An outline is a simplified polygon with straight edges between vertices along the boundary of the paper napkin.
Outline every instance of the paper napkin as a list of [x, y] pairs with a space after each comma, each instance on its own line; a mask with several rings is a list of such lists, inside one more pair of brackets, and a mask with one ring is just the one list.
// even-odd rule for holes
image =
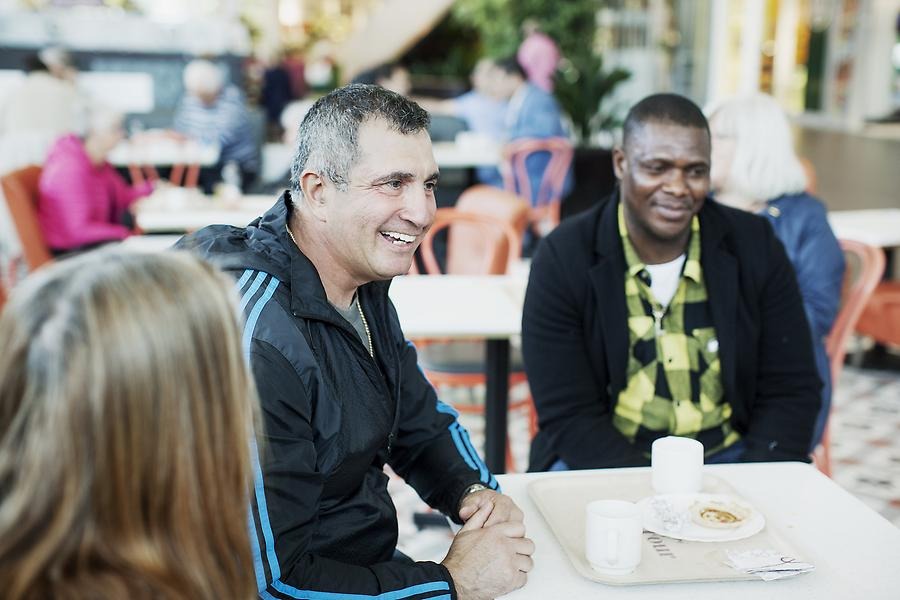
[[790, 577], [815, 570], [815, 565], [799, 561], [796, 557], [788, 556], [774, 549], [755, 549], [739, 551], [731, 550], [726, 551], [729, 565], [739, 571], [759, 576], [762, 580], [769, 581]]

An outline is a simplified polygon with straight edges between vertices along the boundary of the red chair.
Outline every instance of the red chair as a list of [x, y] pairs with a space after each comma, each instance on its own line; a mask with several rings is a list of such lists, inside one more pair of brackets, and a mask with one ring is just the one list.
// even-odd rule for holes
[[882, 281], [877, 285], [856, 326], [857, 333], [870, 337], [878, 343], [889, 346], [900, 346], [900, 281], [889, 280]]
[[[545, 235], [559, 223], [563, 186], [574, 156], [574, 148], [567, 138], [560, 137], [549, 138], [525, 138], [512, 141], [503, 147], [501, 153], [501, 172], [503, 176], [505, 189], [527, 199], [532, 206], [530, 218], [531, 225], [540, 236]], [[532, 155], [541, 153], [549, 154], [550, 159], [545, 169], [535, 196], [526, 167], [526, 159]]]
[[[826, 351], [829, 357], [832, 383], [832, 390], [836, 389], [842, 370], [846, 353], [846, 346], [874, 290], [883, 276], [885, 265], [884, 252], [879, 248], [858, 241], [841, 239], [839, 242], [845, 254], [847, 263], [842, 294], [842, 303], [834, 324], [826, 341]], [[830, 423], [826, 423], [821, 443], [814, 451], [813, 458], [816, 465], [825, 475], [831, 476], [830, 435]]]
[[42, 170], [40, 166], [30, 166], [8, 173], [0, 178], [0, 183], [8, 206], [12, 221], [19, 237], [27, 267], [32, 271], [51, 261], [53, 257], [42, 231], [38, 219], [39, 181]]
[[[512, 223], [524, 223], [528, 205], [517, 197], [501, 197], [496, 206], [488, 208], [491, 203], [483, 201], [478, 205], [483, 212], [507, 213], [508, 219], [450, 208], [438, 209], [434, 224], [423, 240], [420, 250], [427, 275], [443, 275], [432, 247], [436, 236], [441, 231], [447, 230], [447, 274], [503, 274], [520, 258], [521, 236]], [[436, 387], [469, 388], [486, 385], [484, 370], [485, 341], [430, 340], [416, 340], [420, 365], [427, 378]], [[509, 404], [509, 411], [525, 411], [528, 419], [529, 434], [532, 438], [537, 430], [537, 422], [532, 400], [530, 396]], [[512, 356], [509, 383], [510, 390], [527, 381], [521, 365], [521, 357]], [[484, 404], [470, 404], [454, 403], [454, 407], [459, 413], [484, 415]], [[508, 472], [516, 470], [509, 440], [507, 439], [506, 460]], [[489, 197], [475, 189], [464, 205]], [[501, 194], [507, 194], [501, 190], [495, 190]]]

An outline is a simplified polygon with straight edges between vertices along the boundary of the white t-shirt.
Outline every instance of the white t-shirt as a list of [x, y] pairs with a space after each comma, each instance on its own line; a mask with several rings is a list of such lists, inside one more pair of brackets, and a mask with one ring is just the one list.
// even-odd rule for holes
[[651, 290], [655, 299], [664, 306], [668, 306], [677, 291], [681, 275], [683, 265], [686, 259], [686, 254], [683, 253], [675, 259], [669, 262], [653, 265], [646, 265], [646, 268], [651, 278]]

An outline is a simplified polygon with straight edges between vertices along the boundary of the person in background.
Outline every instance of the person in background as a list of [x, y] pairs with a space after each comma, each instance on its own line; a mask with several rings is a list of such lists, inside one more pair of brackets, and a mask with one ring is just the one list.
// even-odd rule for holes
[[549, 93], [554, 93], [554, 76], [561, 57], [559, 49], [554, 40], [539, 30], [537, 23], [530, 19], [522, 23], [522, 30], [525, 37], [517, 51], [516, 58], [526, 74], [530, 83]]
[[219, 161], [214, 168], [201, 170], [200, 183], [206, 193], [211, 192], [213, 184], [220, 180], [223, 168], [230, 163], [236, 164], [240, 171], [241, 188], [245, 192], [255, 181], [259, 172], [259, 159], [256, 138], [246, 107], [243, 95], [237, 87], [226, 83], [225, 76], [218, 66], [208, 60], [199, 59], [189, 62], [183, 73], [183, 82], [186, 92], [176, 110], [173, 127], [177, 131], [204, 144], [217, 144], [220, 149]]
[[[447, 114], [461, 118], [466, 124], [468, 131], [478, 134], [498, 146], [504, 142], [507, 136], [506, 125], [507, 100], [500, 95], [493, 82], [498, 75], [496, 61], [490, 58], [482, 58], [476, 64], [471, 75], [472, 89], [457, 97], [445, 100], [439, 100], [416, 98], [417, 103], [433, 114]], [[499, 170], [495, 167], [477, 167], [476, 176], [479, 182], [502, 188], [503, 182]]]
[[809, 328], [794, 271], [782, 245], [765, 219], [706, 199], [710, 186], [710, 134], [704, 114], [691, 100], [674, 94], [655, 94], [633, 105], [625, 120], [622, 146], [613, 150], [613, 166], [621, 187], [597, 207], [563, 222], [543, 242], [534, 256], [523, 311], [522, 352], [539, 419], [539, 431], [531, 446], [531, 470], [559, 470], [649, 465], [652, 441], [669, 434], [694, 438], [703, 443], [707, 462], [806, 461], [821, 400]]
[[95, 107], [89, 117], [85, 136], [67, 135], [59, 139], [50, 150], [43, 168], [39, 182], [38, 219], [46, 241], [55, 254], [87, 249], [103, 243], [123, 239], [133, 233], [125, 223], [129, 207], [139, 198], [148, 194], [154, 189], [151, 181], [131, 187], [107, 160], [109, 153], [124, 137], [123, 118], [120, 113], [101, 107]]
[[825, 350], [825, 340], [833, 325], [839, 308], [845, 264], [843, 252], [828, 222], [826, 208], [820, 201], [806, 192], [807, 181], [804, 169], [794, 151], [788, 120], [778, 103], [770, 96], [761, 93], [733, 98], [707, 109], [712, 139], [711, 185], [717, 202], [761, 215], [768, 220], [785, 248], [796, 273], [807, 317], [811, 330], [818, 373], [823, 382], [822, 405], [813, 434], [812, 449], [819, 443], [830, 411], [832, 390], [829, 360]]
[[258, 403], [240, 346], [236, 297], [231, 282], [211, 266], [183, 253], [141, 254], [101, 250], [50, 265], [27, 278], [12, 293], [0, 319], [0, 490], [0, 586], [5, 600], [82, 599], [86, 600], [234, 598], [240, 600], [255, 598], [252, 552], [247, 527], [247, 498], [252, 486], [251, 448], [254, 422], [258, 420]]
[[[261, 596], [285, 594], [295, 598], [387, 597], [396, 599], [457, 598], [462, 600], [495, 598], [524, 585], [535, 546], [525, 536], [522, 512], [509, 497], [499, 493], [497, 482], [473, 448], [453, 409], [440, 402], [418, 366], [416, 349], [406, 340], [387, 292], [391, 278], [408, 273], [415, 251], [435, 219], [434, 189], [439, 175], [427, 130], [429, 115], [409, 99], [374, 84], [341, 87], [316, 101], [300, 125], [290, 188], [268, 212], [245, 228], [212, 225], [186, 237], [179, 244], [225, 265], [237, 280], [248, 319], [243, 338], [260, 394], [266, 435], [250, 520], [261, 553], [255, 570]], [[431, 505], [462, 525], [442, 563], [416, 562], [395, 555], [399, 526], [383, 469], [386, 463]]]
[[412, 86], [408, 69], [400, 63], [395, 62], [380, 65], [362, 72], [355, 76], [351, 82], [357, 84], [372, 84], [380, 86], [403, 96], [407, 96], [411, 93]]
[[41, 59], [39, 54], [31, 54], [25, 60], [26, 76], [22, 84], [11, 91], [0, 105], [0, 174], [31, 164], [42, 164], [51, 145], [63, 134], [84, 133], [87, 117], [88, 101], [77, 89], [71, 80], [55, 76]]
[[[553, 95], [527, 81], [524, 72], [515, 57], [509, 57], [497, 62], [497, 66], [494, 85], [498, 96], [508, 100], [506, 115], [506, 139], [510, 141], [527, 138], [567, 137], [567, 133], [563, 125], [561, 109]], [[531, 204], [536, 204], [542, 178], [550, 160], [549, 154], [544, 152], [530, 154], [525, 162], [531, 190]], [[571, 164], [564, 180], [561, 194], [564, 198], [574, 186]], [[526, 241], [526, 247], [530, 244]]]

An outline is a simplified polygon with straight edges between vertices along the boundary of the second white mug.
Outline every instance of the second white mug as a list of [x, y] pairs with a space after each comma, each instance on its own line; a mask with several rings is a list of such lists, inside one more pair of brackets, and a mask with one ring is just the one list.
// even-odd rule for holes
[[684, 493], [695, 493], [700, 491], [702, 487], [702, 470], [704, 462], [704, 448], [701, 442], [691, 438], [668, 436], [654, 440], [651, 450], [651, 476], [652, 486], [657, 494]]

